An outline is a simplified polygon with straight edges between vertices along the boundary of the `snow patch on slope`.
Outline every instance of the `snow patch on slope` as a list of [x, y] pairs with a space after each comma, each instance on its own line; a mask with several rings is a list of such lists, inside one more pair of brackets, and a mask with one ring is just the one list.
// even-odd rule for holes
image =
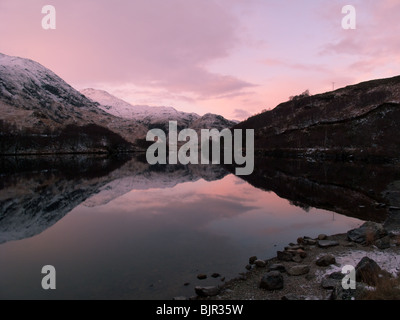
[[132, 105], [127, 102], [116, 97], [103, 90], [99, 90], [88, 88], [80, 92], [93, 101], [100, 104], [99, 108], [109, 113], [119, 117], [124, 118], [145, 121], [143, 122], [152, 123], [163, 122], [171, 120], [191, 122], [201, 117], [198, 114], [181, 112], [172, 107], [139, 105]]

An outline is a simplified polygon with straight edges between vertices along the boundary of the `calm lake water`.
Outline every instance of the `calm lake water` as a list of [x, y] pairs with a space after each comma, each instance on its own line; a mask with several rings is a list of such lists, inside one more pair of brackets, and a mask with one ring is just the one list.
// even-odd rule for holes
[[[362, 220], [323, 209], [319, 209], [279, 197], [275, 192], [254, 186], [219, 167], [181, 167], [150, 168], [147, 164], [131, 159], [118, 162], [105, 159], [88, 160], [80, 158], [66, 161], [68, 169], [60, 159], [52, 159], [30, 166], [28, 160], [22, 163], [6, 163], [0, 194], [0, 299], [170, 299], [175, 296], [193, 296], [195, 285], [213, 285], [221, 283], [221, 277], [232, 278], [243, 272], [250, 256], [255, 255], [262, 259], [271, 258], [284, 246], [302, 236], [316, 237], [320, 233], [330, 234], [344, 232], [361, 224]], [[41, 268], [45, 265], [53, 265], [56, 269], [56, 290], [43, 290]], [[208, 274], [208, 279], [199, 281], [196, 277], [200, 273]], [[291, 185], [287, 185], [289, 191], [295, 194], [302, 192]], [[214, 272], [222, 276], [216, 279], [209, 277]], [[319, 191], [312, 187], [316, 196]]]

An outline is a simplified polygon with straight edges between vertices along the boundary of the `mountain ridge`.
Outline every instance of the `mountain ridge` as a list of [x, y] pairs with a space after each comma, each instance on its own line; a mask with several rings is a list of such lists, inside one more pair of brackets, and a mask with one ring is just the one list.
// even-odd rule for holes
[[300, 155], [343, 158], [352, 157], [362, 158], [375, 157], [398, 157], [396, 150], [400, 145], [400, 140], [396, 133], [399, 129], [400, 113], [400, 76], [389, 78], [372, 80], [349, 86], [333, 91], [315, 95], [296, 98], [280, 104], [274, 109], [252, 117], [238, 124], [233, 128], [242, 129], [250, 128], [255, 129], [255, 146], [258, 151], [273, 155], [296, 156]]
[[[157, 107], [141, 106], [135, 117], [126, 114], [132, 106], [125, 102], [103, 91], [103, 95], [108, 94], [117, 105], [105, 107], [76, 90], [56, 74], [39, 63], [29, 59], [10, 56], [0, 53], [0, 154], [5, 155], [26, 154], [105, 153], [145, 151], [147, 144], [143, 142], [149, 129], [157, 128], [168, 130], [168, 120], [175, 120], [179, 122], [178, 129], [188, 128], [196, 120], [200, 126], [212, 126], [212, 121], [206, 116], [207, 121], [201, 122], [202, 117], [194, 113], [181, 112], [171, 107]], [[224, 128], [228, 128], [237, 123], [229, 121], [218, 115], [214, 115], [217, 124]], [[116, 110], [118, 106], [120, 114], [111, 114], [110, 109]]]
[[220, 130], [234, 126], [238, 122], [229, 120], [220, 115], [209, 113], [202, 116], [195, 113], [190, 113], [179, 111], [172, 107], [160, 106], [133, 105], [117, 97], [112, 95], [106, 91], [90, 88], [79, 91], [93, 101], [99, 103], [99, 108], [113, 115], [128, 119], [133, 119], [146, 126], [151, 129], [156, 127], [168, 131], [168, 121], [178, 121], [178, 129], [191, 128], [197, 131], [203, 129], [210, 129], [214, 128]]

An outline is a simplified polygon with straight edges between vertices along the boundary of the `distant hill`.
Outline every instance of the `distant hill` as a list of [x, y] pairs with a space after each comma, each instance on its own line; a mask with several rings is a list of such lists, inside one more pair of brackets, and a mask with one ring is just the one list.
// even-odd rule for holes
[[296, 98], [280, 104], [274, 109], [252, 117], [238, 124], [233, 128], [242, 129], [255, 129], [255, 146], [258, 151], [266, 154], [286, 156], [312, 156], [343, 158], [399, 157], [400, 144], [400, 84], [400, 76], [365, 82], [322, 94]]
[[168, 131], [168, 121], [178, 121], [178, 129], [188, 128], [192, 128], [196, 130], [205, 129], [210, 129], [214, 128], [220, 130], [234, 126], [237, 122], [228, 120], [220, 115], [208, 113], [203, 116], [201, 116], [195, 113], [190, 113], [179, 111], [172, 107], [139, 105], [133, 105], [102, 90], [90, 89], [83, 90], [80, 92], [93, 101], [99, 103], [98, 107], [104, 111], [116, 116], [127, 119], [135, 120], [149, 129], [158, 128]]

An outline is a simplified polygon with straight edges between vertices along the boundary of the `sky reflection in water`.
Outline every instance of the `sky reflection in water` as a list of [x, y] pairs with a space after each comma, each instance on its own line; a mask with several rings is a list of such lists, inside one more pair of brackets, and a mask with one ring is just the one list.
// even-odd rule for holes
[[[0, 275], [0, 299], [12, 298], [105, 299], [169, 299], [178, 295], [193, 296], [195, 284], [208, 285], [220, 283], [220, 279], [196, 280], [196, 274], [217, 272], [228, 279], [243, 271], [249, 257], [255, 255], [263, 259], [270, 258], [287, 243], [296, 241], [298, 236], [316, 236], [321, 233], [331, 234], [346, 231], [360, 224], [360, 220], [318, 209], [310, 208], [308, 212], [271, 192], [261, 191], [231, 174], [221, 180], [209, 182], [202, 180], [178, 184], [172, 188], [140, 190], [133, 190], [103, 205], [96, 205], [101, 198], [101, 194], [78, 206], [52, 227], [32, 238], [0, 244], [0, 258], [2, 271]], [[41, 267], [47, 264], [54, 265], [57, 271], [57, 290], [45, 291], [41, 288]]]

